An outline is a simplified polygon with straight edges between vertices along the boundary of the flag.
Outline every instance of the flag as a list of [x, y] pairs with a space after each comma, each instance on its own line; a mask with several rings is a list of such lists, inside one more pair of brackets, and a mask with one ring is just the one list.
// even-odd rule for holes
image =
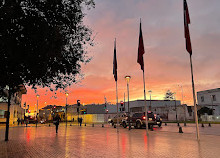
[[117, 64], [116, 51], [116, 39], [114, 42], [114, 53], [113, 66], [113, 72], [115, 80], [116, 82], [117, 80]]
[[140, 23], [140, 28], [139, 39], [138, 54], [137, 62], [141, 65], [141, 68], [144, 72], [144, 65], [143, 54], [145, 53], [143, 39], [141, 25], [141, 21]]
[[185, 34], [186, 46], [186, 50], [190, 53], [188, 54], [192, 55], [192, 50], [190, 37], [189, 28], [188, 24], [190, 24], [190, 19], [189, 15], [188, 6], [186, 0], [184, 0], [184, 28]]

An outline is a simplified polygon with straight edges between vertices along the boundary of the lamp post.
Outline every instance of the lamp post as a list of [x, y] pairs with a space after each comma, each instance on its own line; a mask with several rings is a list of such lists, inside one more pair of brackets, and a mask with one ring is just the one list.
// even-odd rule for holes
[[38, 100], [40, 96], [40, 95], [37, 94], [36, 96], [37, 98], [37, 108], [36, 121], [36, 126], [37, 128], [38, 118], [38, 112], [39, 114], [38, 109]]
[[185, 107], [184, 102], [183, 90], [183, 86], [181, 85], [177, 85], [181, 88], [182, 96], [182, 103], [184, 107], [184, 126], [186, 126], [186, 111]]
[[37, 117], [36, 113], [37, 114], [36, 108], [37, 110], [36, 105], [35, 103], [34, 110], [34, 116], [35, 120]]
[[131, 76], [125, 76], [125, 78], [127, 82], [127, 86], [128, 100], [128, 117], [129, 127], [129, 131], [131, 129], [130, 122], [130, 114], [129, 101], [129, 82], [131, 78]]
[[177, 93], [173, 93], [175, 102], [175, 106], [176, 116], [176, 121], [178, 125], [177, 113], [177, 109], [176, 100], [175, 94]]
[[69, 94], [67, 93], [65, 93], [66, 97], [66, 127], [67, 125], [67, 99]]
[[152, 91], [150, 89], [148, 92], [150, 95], [150, 102], [149, 111], [151, 111], [151, 95]]
[[210, 95], [212, 104], [212, 116], [214, 114], [213, 109], [213, 99], [214, 95]]

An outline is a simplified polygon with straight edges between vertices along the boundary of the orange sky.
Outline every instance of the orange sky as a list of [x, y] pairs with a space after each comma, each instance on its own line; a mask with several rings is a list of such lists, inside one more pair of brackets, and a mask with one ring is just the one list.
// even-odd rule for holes
[[[144, 62], [145, 62], [146, 90], [152, 90], [152, 99], [163, 99], [165, 92], [169, 89], [176, 93], [176, 98], [181, 100], [181, 88], [177, 86], [182, 84], [184, 93], [184, 102], [192, 106], [192, 92], [189, 59], [189, 55], [185, 49], [185, 44], [183, 22], [183, 6], [182, 1], [170, 0], [165, 1], [161, 0], [156, 1], [154, 0], [119, 0], [96, 0], [96, 8], [86, 12], [88, 14], [84, 19], [86, 24], [92, 29], [95, 37], [95, 46], [87, 49], [89, 57], [93, 57], [91, 62], [82, 66], [82, 72], [85, 76], [81, 83], [72, 86], [66, 89], [69, 93], [68, 104], [75, 104], [77, 99], [81, 99], [81, 103], [103, 103], [105, 95], [108, 102], [115, 103], [115, 84], [112, 72], [113, 68], [113, 56], [114, 38], [117, 38], [118, 81], [118, 87], [119, 101], [123, 100], [124, 92], [126, 92], [126, 99], [127, 97], [125, 75], [130, 75], [132, 78], [130, 84], [130, 100], [143, 99], [143, 86], [142, 73], [140, 66], [137, 62], [137, 54], [139, 30], [139, 19], [142, 18], [142, 28], [145, 47]], [[220, 65], [220, 47], [219, 43], [220, 39], [220, 12], [219, 8], [220, 4], [220, 0], [214, 0], [211, 2], [204, 0], [195, 0], [188, 2], [191, 21], [190, 30], [192, 43], [195, 85], [196, 91], [216, 88], [220, 88], [220, 73], [219, 69]], [[45, 93], [45, 89], [38, 89], [39, 99], [39, 108], [45, 106], [45, 101], [48, 104], [65, 105], [66, 101], [64, 92], [57, 92], [57, 99], [53, 98], [51, 93]], [[36, 93], [27, 86], [28, 92], [22, 99], [33, 109], [36, 103]], [[146, 98], [149, 99], [148, 93]]]

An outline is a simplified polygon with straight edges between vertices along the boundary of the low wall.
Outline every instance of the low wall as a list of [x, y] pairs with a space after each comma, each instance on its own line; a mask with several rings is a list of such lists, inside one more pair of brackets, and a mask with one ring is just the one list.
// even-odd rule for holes
[[220, 114], [219, 116], [207, 115], [203, 115], [200, 117], [202, 121], [209, 121], [216, 122], [220, 122]]
[[[113, 117], [117, 114], [82, 114], [84, 115], [79, 115], [80, 116], [78, 117], [83, 119], [83, 122], [90, 123], [101, 123], [108, 122], [108, 119]], [[69, 121], [73, 121], [73, 117], [74, 118], [74, 122], [77, 122], [78, 116], [78, 115], [72, 115], [71, 117], [69, 114], [67, 120]]]

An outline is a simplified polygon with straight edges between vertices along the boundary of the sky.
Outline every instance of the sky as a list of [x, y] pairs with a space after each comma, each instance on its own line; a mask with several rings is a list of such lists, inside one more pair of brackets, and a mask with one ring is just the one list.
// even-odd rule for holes
[[[127, 90], [125, 76], [130, 74], [131, 78], [129, 85], [130, 100], [144, 99], [143, 86], [143, 76], [140, 66], [137, 62], [138, 43], [140, 18], [141, 18], [145, 52], [144, 56], [145, 70], [146, 91], [152, 90], [151, 98], [160, 100], [164, 98], [166, 91], [169, 90], [176, 93], [176, 99], [182, 100], [182, 96], [181, 85], [183, 89], [183, 102], [192, 105], [192, 89], [189, 56], [185, 48], [185, 44], [183, 18], [183, 0], [95, 0], [96, 4], [95, 8], [87, 11], [84, 19], [84, 23], [93, 30], [93, 34], [95, 45], [87, 49], [88, 55], [93, 58], [90, 63], [82, 66], [82, 74], [84, 74], [84, 79], [79, 83], [73, 85], [67, 88], [69, 95], [67, 99], [67, 104], [75, 104], [78, 99], [83, 103], [88, 104], [95, 103], [100, 104], [104, 103], [104, 95], [110, 103], [115, 104], [116, 100], [116, 87], [113, 74], [113, 60], [114, 40], [116, 37], [117, 43], [118, 83], [118, 93], [119, 101], [124, 100], [124, 92], [127, 101]], [[193, 56], [192, 54], [195, 85], [195, 90], [197, 91], [209, 89], [220, 88], [220, 43], [220, 8], [220, 0], [196, 0], [188, 1], [188, 5], [191, 22], [189, 26], [191, 37]], [[52, 92], [45, 93], [45, 89], [39, 88], [37, 94], [39, 94], [39, 109], [48, 104], [57, 105], [66, 105], [66, 97], [64, 92], [57, 92], [57, 98], [54, 98]], [[26, 102], [33, 109], [37, 102], [36, 93], [27, 86], [27, 94], [23, 95], [22, 102]], [[147, 93], [147, 99], [149, 99], [149, 93]]]

